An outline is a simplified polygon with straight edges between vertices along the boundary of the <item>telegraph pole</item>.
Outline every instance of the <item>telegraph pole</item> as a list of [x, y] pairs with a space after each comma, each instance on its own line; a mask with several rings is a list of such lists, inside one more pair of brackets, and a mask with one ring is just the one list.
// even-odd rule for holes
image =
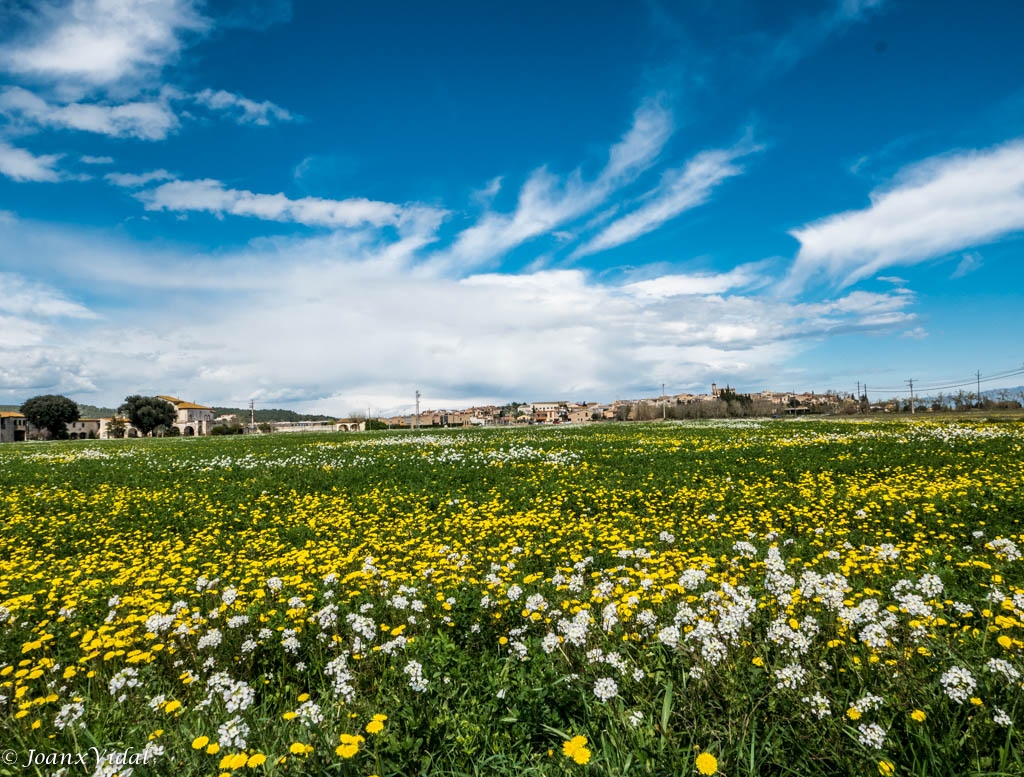
[[909, 385], [910, 389], [910, 401], [911, 413], [914, 414], [915, 410], [914, 402], [913, 383], [913, 379], [908, 379], [910, 380], [906, 381]]
[[420, 399], [421, 395], [418, 389], [415, 392], [415, 417], [414, 428], [418, 428], [419, 424], [420, 406]]
[[980, 388], [980, 370], [976, 371], [977, 387], [977, 401], [980, 409], [982, 405], [982, 400]]
[[250, 399], [249, 403], [251, 426], [254, 430], [255, 428], [254, 403], [254, 399]]

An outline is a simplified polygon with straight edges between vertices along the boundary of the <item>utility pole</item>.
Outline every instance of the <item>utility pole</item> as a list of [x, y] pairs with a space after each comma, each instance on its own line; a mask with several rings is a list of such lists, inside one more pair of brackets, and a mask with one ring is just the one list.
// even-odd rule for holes
[[913, 385], [913, 379], [908, 379], [910, 380], [906, 381], [909, 385], [910, 391], [910, 401], [911, 413], [914, 414], [915, 410], [914, 400]]
[[254, 399], [250, 399], [249, 403], [251, 426], [254, 430], [255, 428], [254, 403]]
[[415, 392], [415, 417], [414, 428], [418, 428], [419, 424], [420, 406], [420, 399], [421, 395], [418, 389]]
[[661, 385], [662, 389], [661, 394], [663, 413], [663, 421], [666, 420], [666, 415], [667, 409], [666, 411], [665, 392], [665, 385], [663, 382]]
[[857, 381], [857, 394], [855, 398], [857, 405], [857, 413], [861, 413], [861, 404], [860, 406], [861, 398], [860, 381]]
[[980, 388], [980, 370], [976, 371], [977, 385], [977, 400], [979, 408], [983, 407], [982, 406], [982, 400]]

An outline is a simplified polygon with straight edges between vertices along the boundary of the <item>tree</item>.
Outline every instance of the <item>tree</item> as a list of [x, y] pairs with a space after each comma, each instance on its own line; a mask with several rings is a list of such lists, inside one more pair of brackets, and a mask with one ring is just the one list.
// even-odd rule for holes
[[273, 432], [274, 428], [272, 424], [268, 422], [259, 422], [257, 426], [258, 431], [263, 434], [268, 434]]
[[78, 420], [80, 416], [79, 409], [76, 403], [62, 395], [41, 395], [29, 399], [21, 406], [20, 411], [32, 425], [42, 429], [46, 429], [54, 439], [64, 439], [68, 436], [66, 425]]
[[160, 426], [168, 427], [174, 423], [177, 414], [172, 404], [156, 397], [147, 397], [139, 395], [133, 395], [126, 398], [124, 402], [118, 410], [118, 413], [127, 416], [131, 423], [143, 435], [147, 435]]
[[120, 439], [126, 435], [127, 426], [125, 419], [117, 417], [113, 417], [107, 424], [107, 434], [109, 438]]
[[384, 422], [378, 419], [368, 419], [366, 422], [365, 428], [367, 431], [376, 430], [388, 430], [388, 425]]

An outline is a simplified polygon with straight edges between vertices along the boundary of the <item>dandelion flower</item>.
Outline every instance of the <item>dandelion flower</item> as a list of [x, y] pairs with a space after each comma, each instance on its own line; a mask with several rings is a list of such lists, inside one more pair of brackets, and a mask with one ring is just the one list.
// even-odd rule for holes
[[924, 722], [927, 716], [923, 710], [919, 709], [915, 709], [910, 715], [913, 720], [919, 723]]
[[246, 767], [252, 768], [260, 766], [264, 764], [267, 760], [264, 754], [257, 753], [250, 756], [246, 762]]
[[570, 757], [577, 750], [587, 744], [587, 738], [580, 735], [578, 735], [563, 743], [563, 754]]
[[889, 777], [895, 773], [895, 767], [893, 763], [887, 760], [882, 760], [878, 762], [878, 773], [884, 777]]
[[351, 758], [357, 754], [360, 744], [366, 740], [360, 735], [341, 734], [339, 738], [341, 743], [335, 750], [336, 754], [346, 759]]
[[697, 756], [695, 765], [699, 774], [707, 776], [714, 775], [718, 772], [718, 762], [716, 757], [710, 753], [706, 752], [702, 752]]
[[196, 750], [199, 750], [205, 748], [209, 742], [209, 737], [204, 735], [196, 738], [192, 741], [191, 747]]

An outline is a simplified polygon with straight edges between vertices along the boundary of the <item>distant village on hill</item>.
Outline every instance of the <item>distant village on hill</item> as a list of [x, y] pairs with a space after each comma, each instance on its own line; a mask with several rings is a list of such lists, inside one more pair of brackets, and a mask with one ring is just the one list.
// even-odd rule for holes
[[[586, 424], [608, 422], [759, 417], [777, 418], [812, 415], [842, 415], [951, 412], [974, 410], [1020, 410], [1024, 396], [1024, 387], [988, 391], [977, 394], [960, 391], [956, 395], [894, 399], [872, 402], [864, 395], [805, 392], [801, 393], [766, 391], [741, 395], [732, 388], [712, 384], [709, 394], [684, 393], [606, 403], [553, 401], [476, 406], [458, 410], [427, 410], [417, 413], [375, 418], [355, 414], [345, 418], [302, 414], [287, 410], [216, 408], [163, 394], [155, 397], [173, 407], [173, 421], [144, 432], [113, 410], [80, 404], [80, 417], [65, 424], [65, 438], [73, 440], [179, 436], [187, 437], [229, 434], [261, 434], [307, 432], [352, 432], [368, 430]], [[0, 408], [0, 443], [52, 439], [53, 433], [34, 424], [18, 408]]]

